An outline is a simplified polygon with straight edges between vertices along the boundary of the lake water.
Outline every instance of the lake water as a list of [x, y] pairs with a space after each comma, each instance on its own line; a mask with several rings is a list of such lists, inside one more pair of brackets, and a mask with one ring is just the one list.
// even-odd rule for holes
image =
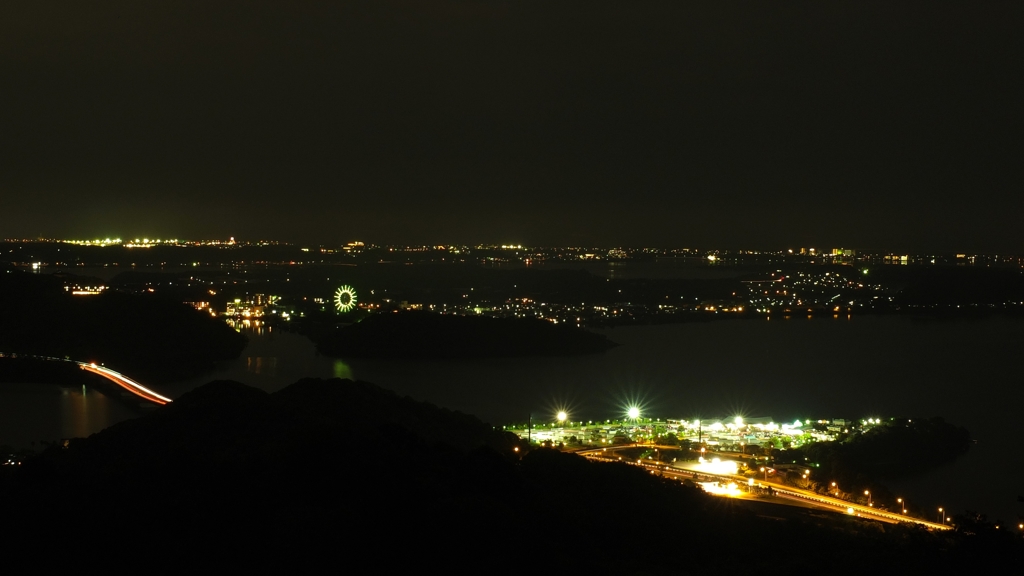
[[[952, 510], [977, 509], [1012, 522], [1024, 509], [1015, 499], [1024, 492], [1024, 459], [1014, 452], [1019, 407], [1024, 399], [1018, 358], [1024, 339], [1024, 323], [998, 318], [971, 321], [921, 322], [902, 317], [845, 317], [837, 319], [724, 320], [719, 322], [614, 328], [603, 332], [621, 345], [603, 354], [563, 358], [529, 358], [464, 361], [341, 361], [319, 356], [306, 338], [285, 332], [250, 333], [250, 345], [238, 359], [207, 375], [158, 388], [174, 398], [211, 379], [234, 379], [272, 392], [304, 376], [354, 378], [369, 381], [404, 395], [474, 414], [496, 425], [516, 421], [551, 419], [558, 408], [566, 408], [574, 420], [620, 416], [627, 404], [638, 402], [649, 416], [667, 418], [769, 416], [777, 420], [938, 415], [969, 429], [977, 442], [968, 456], [923, 478], [888, 484], [915, 505]], [[24, 385], [0, 390], [0, 444], [16, 443], [3, 434], [36, 440], [48, 438], [34, 420], [44, 421], [51, 438], [85, 435], [135, 414], [91, 390], [78, 401], [79, 390], [56, 392], [44, 386], [34, 392]], [[16, 436], [20, 426], [33, 427], [32, 434]]]
[[117, 398], [108, 396], [93, 388], [61, 386], [54, 384], [22, 383], [0, 383], [0, 446], [41, 450], [44, 444], [65, 438], [86, 437], [117, 422], [139, 416], [142, 412]]

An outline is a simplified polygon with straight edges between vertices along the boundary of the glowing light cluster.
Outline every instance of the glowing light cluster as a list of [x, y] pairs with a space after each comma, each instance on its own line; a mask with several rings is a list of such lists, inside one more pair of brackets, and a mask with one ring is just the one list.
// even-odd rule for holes
[[693, 468], [698, 471], [711, 474], [724, 475], [733, 475], [738, 474], [738, 464], [734, 461], [723, 461], [718, 458], [714, 458], [707, 462], [702, 456], [698, 464]]
[[103, 246], [118, 245], [122, 243], [121, 238], [116, 238], [112, 239], [108, 237], [104, 239], [84, 240], [63, 240], [64, 243], [86, 246]]
[[357, 300], [357, 295], [355, 289], [347, 285], [339, 287], [335, 294], [334, 300], [335, 302], [335, 306], [338, 312], [344, 313], [350, 311], [355, 307]]
[[728, 484], [724, 485], [718, 482], [704, 482], [699, 484], [707, 493], [722, 496], [736, 497], [742, 494], [736, 483], [730, 481]]

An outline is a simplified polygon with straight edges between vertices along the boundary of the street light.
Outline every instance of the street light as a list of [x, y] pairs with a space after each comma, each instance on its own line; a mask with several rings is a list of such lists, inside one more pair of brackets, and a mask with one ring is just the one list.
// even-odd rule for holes
[[556, 416], [557, 419], [560, 424], [563, 425], [567, 418], [567, 413], [564, 411], [559, 411]]
[[944, 508], [940, 507], [938, 509], [939, 513], [941, 513], [941, 521], [943, 525], [944, 525], [946, 517], [944, 512]]
[[767, 479], [768, 471], [766, 467], [761, 467], [759, 471], [764, 472], [765, 478], [765, 482], [767, 482]]
[[834, 480], [831, 484], [832, 488], [835, 489], [835, 494], [838, 499], [839, 496], [839, 490], [836, 482]]
[[902, 513], [905, 515], [907, 512], [906, 503], [903, 498], [897, 498], [897, 502], [900, 503], [902, 509]]
[[868, 503], [869, 507], [873, 507], [872, 499], [871, 494], [869, 490], [865, 490], [864, 493], [868, 498], [869, 502]]

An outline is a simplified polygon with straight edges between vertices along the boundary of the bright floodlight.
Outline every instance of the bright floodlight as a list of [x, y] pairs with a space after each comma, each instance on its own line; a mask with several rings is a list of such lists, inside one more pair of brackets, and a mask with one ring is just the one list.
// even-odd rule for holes
[[627, 416], [631, 419], [635, 419], [639, 418], [640, 414], [639, 408], [634, 406], [629, 408], [627, 412]]
[[567, 413], [564, 411], [559, 411], [556, 416], [557, 420], [560, 422], [564, 422], [567, 418]]

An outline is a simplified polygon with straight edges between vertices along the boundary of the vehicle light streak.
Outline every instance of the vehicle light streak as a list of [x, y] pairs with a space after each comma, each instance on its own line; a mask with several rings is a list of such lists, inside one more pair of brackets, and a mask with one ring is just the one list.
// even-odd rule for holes
[[172, 400], [153, 391], [117, 372], [93, 363], [76, 362], [81, 369], [97, 374], [117, 384], [132, 393], [142, 398], [155, 403], [163, 405], [172, 402]]
[[717, 481], [712, 482], [702, 482], [698, 483], [705, 491], [711, 494], [722, 496], [739, 497], [742, 493], [735, 482], [729, 482], [724, 485]]
[[[884, 519], [894, 523], [911, 523], [921, 525], [933, 530], [950, 530], [952, 526], [923, 520], [881, 510], [877, 508], [852, 504], [847, 501], [795, 488], [790, 488], [776, 482], [768, 482], [759, 486], [771, 487], [776, 498], [809, 502], [841, 512], [869, 519]], [[742, 493], [737, 482], [743, 479], [734, 474], [726, 473], [716, 473], [697, 468], [702, 464], [706, 466], [714, 463], [709, 462], [683, 467], [676, 465], [667, 465], [647, 463], [640, 460], [639, 466], [669, 477], [684, 478], [694, 474], [704, 478], [706, 482], [699, 482], [702, 488], [710, 494], [725, 496], [742, 497]], [[615, 448], [608, 449], [596, 448], [575, 452], [590, 459], [614, 462]], [[752, 478], [746, 478], [747, 483], [753, 487]], [[727, 463], [719, 462], [719, 466]]]

